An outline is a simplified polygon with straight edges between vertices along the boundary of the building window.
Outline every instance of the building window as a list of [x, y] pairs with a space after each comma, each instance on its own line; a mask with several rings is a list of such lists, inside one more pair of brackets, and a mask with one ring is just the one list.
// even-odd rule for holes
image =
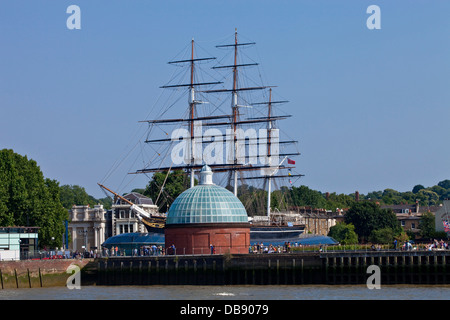
[[119, 218], [121, 219], [125, 218], [125, 210], [119, 210]]
[[415, 229], [415, 223], [411, 223], [411, 229]]
[[405, 222], [403, 219], [401, 222], [401, 226], [404, 227], [405, 227]]
[[119, 227], [119, 234], [126, 233], [132, 233], [133, 231], [133, 224], [120, 224]]

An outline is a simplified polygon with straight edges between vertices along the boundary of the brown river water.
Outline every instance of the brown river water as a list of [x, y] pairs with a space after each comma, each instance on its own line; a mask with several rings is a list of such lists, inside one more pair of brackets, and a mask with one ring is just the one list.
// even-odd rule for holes
[[285, 300], [450, 300], [450, 285], [381, 285], [381, 289], [370, 289], [364, 285], [285, 285], [263, 286], [246, 285], [226, 286], [156, 286], [82, 286], [78, 289], [70, 289], [66, 287], [6, 289], [0, 291], [0, 300], [154, 300], [236, 300]]

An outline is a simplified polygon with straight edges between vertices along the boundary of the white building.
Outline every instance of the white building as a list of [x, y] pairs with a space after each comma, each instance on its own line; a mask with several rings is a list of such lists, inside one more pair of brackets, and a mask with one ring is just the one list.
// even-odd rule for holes
[[[112, 206], [112, 236], [118, 235], [124, 233], [140, 232], [143, 233], [147, 232], [145, 225], [141, 223], [134, 211], [130, 210], [131, 205], [118, 198]], [[149, 213], [157, 213], [158, 209], [156, 205], [154, 205], [152, 199], [145, 196], [141, 194], [136, 192], [131, 192], [123, 197], [141, 208], [145, 211]]]
[[103, 205], [95, 205], [94, 208], [90, 208], [89, 205], [82, 205], [78, 206], [74, 205], [70, 211], [69, 209], [69, 220], [68, 231], [71, 236], [71, 241], [69, 244], [69, 250], [82, 252], [85, 250], [89, 251], [101, 248], [101, 244], [105, 241], [106, 223], [106, 210], [104, 210]]
[[439, 232], [440, 231], [445, 231], [443, 222], [446, 221], [450, 223], [450, 200], [444, 200], [442, 205], [435, 213], [435, 230]]

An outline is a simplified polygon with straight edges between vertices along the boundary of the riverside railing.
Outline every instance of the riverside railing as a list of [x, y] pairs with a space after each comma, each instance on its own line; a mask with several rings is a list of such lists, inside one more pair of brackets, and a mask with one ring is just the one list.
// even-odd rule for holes
[[[282, 246], [280, 245], [253, 245], [246, 248], [239, 248], [237, 254], [271, 254], [296, 253], [345, 252], [406, 251], [441, 251], [450, 249], [447, 242], [434, 247], [433, 244], [415, 244], [410, 246], [402, 244], [402, 245], [395, 247], [391, 244], [342, 244], [336, 245], [322, 244], [306, 245], [294, 244]], [[87, 251], [83, 252], [63, 251], [47, 251], [43, 250], [20, 252], [20, 260], [33, 259], [71, 259], [94, 258], [119, 256], [123, 257], [162, 256], [178, 255], [182, 256], [195, 255], [209, 255], [216, 254], [220, 255], [229, 254], [229, 248], [223, 247], [214, 247], [212, 251], [211, 248], [203, 247], [192, 248], [192, 253], [188, 253], [187, 248], [176, 248], [175, 252], [170, 248], [160, 248], [160, 250], [143, 250], [143, 248], [129, 249], [131, 248], [118, 248], [118, 250], [97, 250], [93, 252]]]

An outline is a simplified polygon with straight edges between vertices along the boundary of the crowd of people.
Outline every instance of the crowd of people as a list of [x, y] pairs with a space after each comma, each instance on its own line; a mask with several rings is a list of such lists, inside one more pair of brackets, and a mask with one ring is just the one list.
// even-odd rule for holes
[[[275, 245], [269, 244], [270, 245], [265, 245], [261, 242], [259, 242], [249, 247], [249, 253], [287, 253], [291, 252], [291, 244], [290, 242], [285, 242], [283, 246], [279, 245]], [[298, 243], [294, 243], [296, 244], [292, 244], [294, 246], [298, 246]]]
[[[126, 256], [149, 256], [172, 255], [177, 251], [174, 245], [166, 248], [160, 245], [152, 245], [150, 246], [142, 246], [139, 248], [132, 248], [126, 249], [115, 246], [98, 250], [75, 251], [71, 252], [67, 251], [40, 251], [37, 257], [34, 255], [27, 258], [54, 259], [71, 259], [94, 258], [103, 257]], [[411, 251], [416, 250], [428, 251], [437, 250], [450, 250], [448, 241], [434, 239], [426, 243], [415, 243], [411, 241], [398, 242], [396, 239], [392, 245], [384, 245], [374, 244], [370, 245], [370, 249], [374, 251], [391, 250]], [[283, 245], [263, 244], [262, 241], [249, 246], [248, 252], [251, 254], [268, 253], [289, 253], [293, 251], [292, 247], [303, 247], [298, 243], [285, 242]], [[215, 246], [211, 243], [209, 254], [215, 254], [216, 250]], [[320, 245], [318, 247], [319, 252], [326, 250], [326, 246]]]
[[427, 243], [417, 243], [417, 244], [412, 241], [405, 241], [400, 247], [399, 245], [397, 241], [398, 240], [394, 240], [394, 250], [410, 251], [415, 250], [425, 250], [429, 251], [436, 250], [448, 250], [449, 246], [448, 242], [445, 241], [441, 239], [442, 240], [433, 239], [433, 240]]
[[127, 249], [120, 248], [117, 246], [113, 246], [109, 249], [107, 248], [103, 248], [103, 256], [107, 257], [114, 256], [155, 256], [162, 255], [164, 254], [164, 250], [163, 246], [159, 245], [161, 246], [151, 245], [153, 246], [143, 246], [138, 249], [139, 248]]

